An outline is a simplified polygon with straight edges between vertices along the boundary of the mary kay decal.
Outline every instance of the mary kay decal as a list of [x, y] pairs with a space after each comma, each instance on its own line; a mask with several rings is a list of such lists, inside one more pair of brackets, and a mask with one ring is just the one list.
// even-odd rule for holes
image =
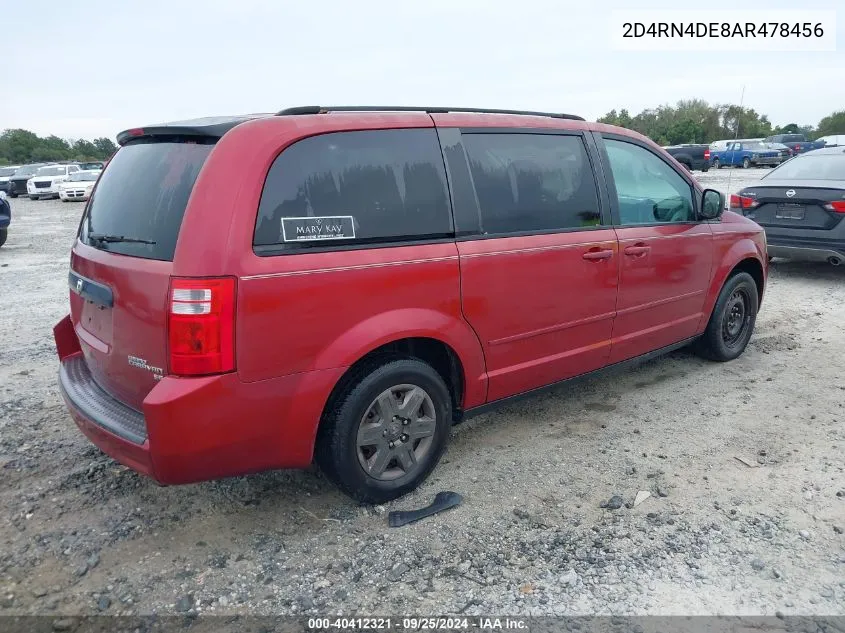
[[322, 217], [288, 217], [282, 218], [282, 234], [284, 242], [292, 242], [316, 240], [326, 240], [351, 239], [355, 238], [354, 225], [354, 216], [324, 216]]

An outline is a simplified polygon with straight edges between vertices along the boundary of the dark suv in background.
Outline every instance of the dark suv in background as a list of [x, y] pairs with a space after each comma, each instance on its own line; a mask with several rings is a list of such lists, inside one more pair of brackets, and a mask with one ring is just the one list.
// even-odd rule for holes
[[40, 168], [53, 163], [36, 163], [34, 164], [28, 164], [21, 167], [10, 177], [7, 187], [9, 197], [15, 198], [28, 195], [27, 188], [27, 182], [30, 178], [34, 177], [36, 173]]

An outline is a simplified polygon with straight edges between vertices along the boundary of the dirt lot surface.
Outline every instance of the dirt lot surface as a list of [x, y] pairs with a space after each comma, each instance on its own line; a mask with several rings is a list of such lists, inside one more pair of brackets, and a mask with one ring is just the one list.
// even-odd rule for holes
[[[385, 507], [361, 507], [339, 494], [317, 472], [279, 472], [183, 487], [162, 488], [105, 457], [78, 432], [63, 408], [56, 384], [57, 364], [50, 328], [67, 312], [67, 266], [81, 204], [13, 199], [13, 222], [7, 245], [0, 249], [0, 536], [0, 614], [258, 613], [405, 614], [845, 614], [845, 267], [775, 262], [756, 332], [745, 355], [730, 364], [711, 364], [682, 351], [632, 370], [531, 399], [456, 427], [446, 458], [421, 490]], [[406, 528], [388, 529], [386, 511], [424, 506], [442, 489], [453, 489], [466, 497], [461, 507]], [[735, 190], [766, 172], [759, 170], [720, 170], [699, 177], [712, 187]], [[640, 506], [614, 509], [600, 507], [617, 494], [630, 505], [640, 490], [652, 493]]]

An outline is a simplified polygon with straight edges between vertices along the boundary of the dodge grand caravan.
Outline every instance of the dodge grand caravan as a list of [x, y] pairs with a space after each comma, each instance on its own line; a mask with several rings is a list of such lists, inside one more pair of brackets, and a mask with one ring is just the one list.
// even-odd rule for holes
[[75, 423], [90, 440], [120, 462], [165, 484], [178, 484], [278, 468], [306, 467], [315, 460], [331, 480], [357, 499], [378, 503], [408, 493], [432, 471], [444, 450], [453, 423], [529, 392], [692, 344], [709, 359], [726, 362], [742, 354], [751, 335], [766, 282], [768, 261], [764, 233], [753, 221], [725, 209], [723, 195], [702, 189], [682, 165], [642, 135], [568, 115], [442, 108], [301, 107], [270, 115], [206, 119], [134, 129], [119, 134], [120, 148], [102, 174], [84, 211], [70, 258], [70, 314], [54, 327], [61, 390]]

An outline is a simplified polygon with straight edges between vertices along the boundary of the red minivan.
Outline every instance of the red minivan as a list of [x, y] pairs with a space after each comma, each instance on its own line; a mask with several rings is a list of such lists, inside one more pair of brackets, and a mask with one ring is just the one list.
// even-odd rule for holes
[[164, 484], [179, 484], [271, 469], [306, 467], [315, 460], [332, 480], [356, 499], [381, 503], [414, 489], [432, 470], [445, 449], [452, 423], [542, 388], [692, 344], [710, 359], [725, 361], [741, 355], [751, 335], [768, 273], [765, 235], [756, 223], [726, 210], [720, 192], [702, 189], [685, 168], [645, 136], [570, 115], [448, 108], [302, 107], [270, 115], [205, 119], [129, 130], [119, 135], [120, 148], [101, 175], [81, 221], [69, 264], [70, 314], [55, 327], [61, 390], [76, 424], [103, 452]]

